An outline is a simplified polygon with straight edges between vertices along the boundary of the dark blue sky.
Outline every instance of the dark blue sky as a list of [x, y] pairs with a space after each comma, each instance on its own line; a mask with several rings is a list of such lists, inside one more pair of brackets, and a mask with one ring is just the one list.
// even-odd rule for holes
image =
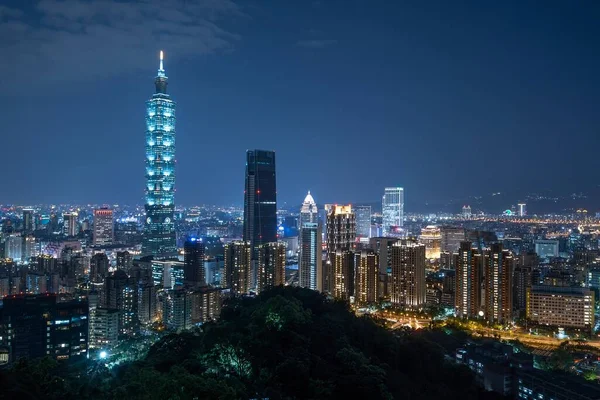
[[416, 2], [364, 0], [316, 1], [231, 1], [207, 0], [126, 2], [105, 0], [38, 1], [4, 0], [0, 9], [0, 108], [3, 122], [0, 129], [3, 167], [0, 203], [45, 203], [56, 202], [141, 203], [144, 185], [144, 103], [152, 93], [159, 49], [165, 49], [169, 91], [177, 103], [177, 203], [188, 205], [203, 203], [243, 203], [245, 149], [268, 148], [277, 151], [279, 201], [300, 203], [309, 188], [318, 202], [377, 201], [385, 185], [403, 185], [408, 200], [423, 202], [502, 190], [583, 189], [599, 183], [597, 160], [600, 119], [600, 2], [442, 1]]

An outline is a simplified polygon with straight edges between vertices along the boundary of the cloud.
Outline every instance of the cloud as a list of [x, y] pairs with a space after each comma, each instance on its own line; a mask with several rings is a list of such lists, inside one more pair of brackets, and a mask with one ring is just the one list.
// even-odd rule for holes
[[315, 39], [311, 40], [301, 40], [297, 42], [297, 45], [301, 47], [310, 48], [323, 48], [331, 46], [336, 44], [339, 42], [336, 40], [330, 39], [328, 40], [318, 39]]
[[5, 77], [10, 76], [15, 88], [28, 84], [43, 85], [103, 78], [148, 68], [148, 63], [154, 60], [159, 49], [164, 49], [168, 59], [193, 56], [231, 50], [240, 36], [225, 29], [223, 25], [227, 19], [246, 16], [233, 0], [142, 0], [127, 2], [116, 0], [38, 0], [35, 4], [35, 12], [26, 14], [20, 10], [0, 6], [0, 49], [4, 62], [0, 63], [0, 74]]

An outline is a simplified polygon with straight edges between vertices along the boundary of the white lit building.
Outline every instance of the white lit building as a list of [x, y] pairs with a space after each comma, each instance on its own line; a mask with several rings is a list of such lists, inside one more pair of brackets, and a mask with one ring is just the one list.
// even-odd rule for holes
[[382, 200], [382, 212], [383, 216], [382, 220], [383, 236], [395, 236], [399, 229], [401, 229], [403, 225], [404, 211], [404, 189], [401, 187], [386, 187], [384, 193]]

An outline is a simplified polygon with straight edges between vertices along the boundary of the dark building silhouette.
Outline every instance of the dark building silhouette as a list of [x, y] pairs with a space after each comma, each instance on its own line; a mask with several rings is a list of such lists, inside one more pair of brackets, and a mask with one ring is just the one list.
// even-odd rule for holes
[[85, 359], [87, 354], [88, 336], [88, 300], [75, 300], [58, 303], [56, 294], [41, 294], [39, 295], [14, 295], [3, 298], [3, 306], [0, 310], [2, 330], [6, 333], [1, 338], [2, 345], [8, 348], [9, 357], [8, 362], [13, 362], [22, 358], [33, 359], [48, 356], [59, 361], [76, 361]]
[[205, 267], [204, 263], [205, 247], [201, 239], [191, 238], [184, 243], [184, 284], [192, 286], [200, 286], [205, 285], [206, 280], [205, 277]]
[[251, 271], [252, 281], [256, 282], [257, 267], [256, 262], [258, 255], [258, 247], [263, 244], [277, 241], [277, 220], [275, 155], [274, 151], [258, 150], [248, 150], [246, 156], [245, 188], [244, 205], [244, 223], [243, 240], [249, 242], [252, 250], [252, 264]]

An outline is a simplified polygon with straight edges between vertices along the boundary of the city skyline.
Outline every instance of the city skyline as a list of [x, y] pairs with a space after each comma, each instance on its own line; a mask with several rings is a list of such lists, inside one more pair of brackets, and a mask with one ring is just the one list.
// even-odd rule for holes
[[[467, 8], [439, 2], [440, 14], [462, 30], [452, 29], [437, 17], [423, 18], [424, 11], [382, 2], [375, 8], [361, 1], [346, 7], [335, 1], [301, 5], [291, 26], [281, 7], [273, 3], [271, 16], [243, 1], [186, 9], [181, 2], [151, 3], [160, 10], [171, 5], [168, 29], [178, 40], [174, 46], [158, 33], [156, 42], [143, 40], [143, 33], [154, 34], [151, 23], [158, 16], [136, 8], [125, 21], [111, 25], [93, 22], [99, 36], [75, 33], [78, 21], [110, 20], [115, 12], [93, 0], [70, 12], [62, 1], [35, 2], [30, 7], [14, 0], [6, 2], [0, 17], [0, 28], [9, 43], [20, 43], [4, 52], [13, 62], [0, 65], [1, 76], [8, 76], [0, 101], [6, 117], [3, 141], [7, 148], [25, 148], [33, 163], [21, 162], [19, 152], [8, 152], [6, 163], [20, 166], [19, 174], [8, 174], [2, 202], [17, 203], [60, 202], [142, 203], [143, 190], [132, 183], [143, 173], [138, 139], [149, 72], [147, 68], [161, 48], [168, 53], [175, 97], [180, 101], [178, 175], [178, 203], [240, 204], [244, 183], [238, 172], [244, 150], [255, 148], [274, 150], [278, 155], [280, 203], [298, 203], [309, 189], [325, 202], [375, 202], [382, 187], [398, 185], [405, 188], [417, 202], [521, 188], [583, 190], [593, 178], [593, 146], [582, 146], [578, 152], [559, 152], [565, 135], [575, 142], [594, 144], [599, 120], [591, 105], [596, 103], [598, 58], [594, 56], [596, 26], [592, 7], [555, 4], [540, 11], [535, 4], [511, 2]], [[468, 157], [474, 165], [485, 165], [485, 151], [472, 153], [464, 143], [492, 149], [500, 143], [511, 148], [512, 160], [503, 164], [503, 176], [519, 176], [518, 182], [490, 179], [487, 169], [473, 169], [471, 179], [465, 180], [461, 168], [451, 168], [456, 157]], [[353, 163], [342, 157], [368, 136], [386, 140], [370, 163]], [[176, 23], [186, 10], [200, 20], [194, 27], [199, 44], [190, 43]], [[327, 167], [340, 163], [360, 185], [327, 182]], [[558, 159], [563, 167], [548, 174], [522, 173], [534, 165], [544, 165], [545, 159]], [[119, 32], [120, 23], [137, 25], [141, 33], [122, 41]], [[296, 169], [297, 153], [313, 161]], [[43, 48], [35, 34], [46, 31], [49, 42]], [[111, 113], [111, 118], [97, 119], [99, 107]], [[93, 53], [70, 51], [78, 46], [95, 49]], [[202, 31], [216, 17], [216, 29]], [[148, 24], [139, 25], [138, 13], [147, 18]], [[199, 184], [197, 171], [209, 171]], [[385, 176], [377, 173], [379, 164], [387, 169]], [[119, 2], [126, 12], [134, 3]], [[64, 110], [69, 110], [69, 124], [64, 124]], [[334, 145], [341, 146], [335, 154], [327, 150]], [[368, 16], [372, 24], [357, 23]], [[96, 46], [99, 39], [111, 45]], [[65, 151], [69, 157], [52, 157]], [[520, 18], [512, 13], [518, 7]]]

